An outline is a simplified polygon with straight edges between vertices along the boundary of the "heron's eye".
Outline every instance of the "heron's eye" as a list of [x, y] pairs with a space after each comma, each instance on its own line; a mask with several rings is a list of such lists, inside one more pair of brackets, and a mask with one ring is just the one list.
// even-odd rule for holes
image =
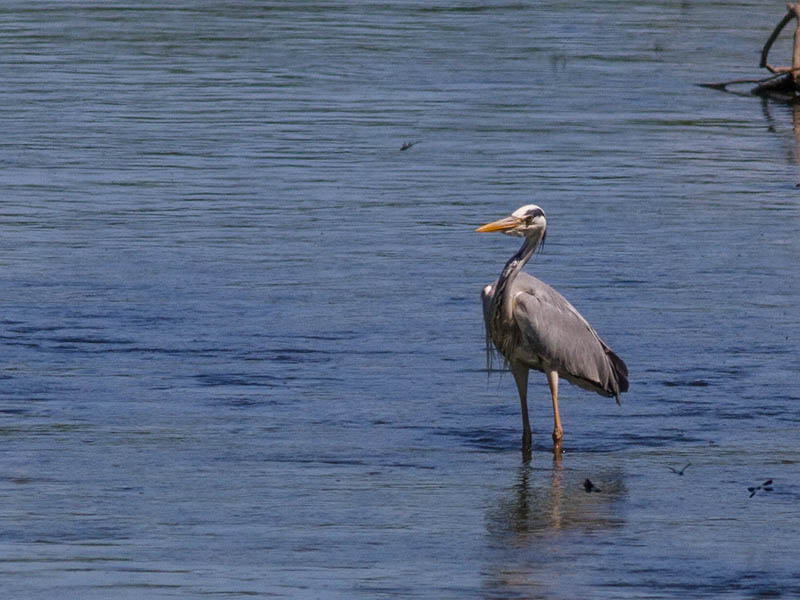
[[530, 225], [532, 224], [534, 219], [533, 216], [528, 215], [528, 216], [525, 217], [525, 223], [526, 225]]

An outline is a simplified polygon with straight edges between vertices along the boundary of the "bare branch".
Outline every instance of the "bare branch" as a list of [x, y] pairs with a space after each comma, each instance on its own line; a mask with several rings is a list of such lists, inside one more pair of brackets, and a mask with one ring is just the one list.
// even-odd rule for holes
[[774, 67], [768, 64], [767, 60], [770, 49], [784, 27], [788, 24], [791, 19], [795, 18], [796, 14], [796, 6], [791, 4], [787, 6], [788, 11], [772, 32], [765, 44], [762, 50], [760, 65], [761, 68], [766, 68], [773, 73], [784, 72], [785, 67]]
[[765, 78], [752, 78], [738, 79], [721, 82], [696, 84], [702, 87], [724, 90], [727, 86], [731, 85], [752, 83], [756, 83], [762, 85], [782, 77], [788, 73], [795, 71], [800, 71], [800, 68], [795, 70], [785, 66], [784, 71], [778, 72]]

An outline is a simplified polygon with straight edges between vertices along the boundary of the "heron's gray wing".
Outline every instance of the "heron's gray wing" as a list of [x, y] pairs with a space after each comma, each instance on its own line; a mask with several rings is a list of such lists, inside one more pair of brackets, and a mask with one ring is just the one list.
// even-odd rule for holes
[[605, 345], [591, 326], [561, 294], [543, 282], [522, 272], [511, 290], [514, 298], [513, 309], [514, 318], [527, 345], [531, 352], [569, 381], [602, 394], [619, 397], [621, 389], [620, 372], [611, 355], [624, 367], [624, 363]]

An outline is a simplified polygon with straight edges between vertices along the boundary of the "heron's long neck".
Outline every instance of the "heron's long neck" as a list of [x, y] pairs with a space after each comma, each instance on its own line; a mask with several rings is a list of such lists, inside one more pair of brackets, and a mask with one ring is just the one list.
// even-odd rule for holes
[[531, 257], [538, 246], [542, 238], [542, 233], [537, 233], [527, 237], [521, 247], [509, 260], [506, 264], [498, 280], [495, 298], [499, 299], [501, 303], [501, 313], [504, 319], [508, 321], [512, 318], [512, 305], [513, 297], [508, 291], [516, 277]]

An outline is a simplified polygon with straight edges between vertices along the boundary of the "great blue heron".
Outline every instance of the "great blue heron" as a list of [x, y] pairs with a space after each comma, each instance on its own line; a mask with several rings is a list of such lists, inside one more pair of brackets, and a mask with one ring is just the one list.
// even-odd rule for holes
[[498, 280], [483, 289], [482, 296], [488, 350], [490, 354], [492, 342], [505, 359], [514, 377], [520, 398], [523, 424], [522, 452], [527, 460], [531, 454], [531, 433], [527, 404], [528, 370], [532, 368], [546, 373], [551, 393], [554, 416], [553, 442], [555, 456], [560, 456], [563, 433], [558, 407], [558, 382], [560, 377], [583, 388], [620, 401], [620, 393], [628, 391], [627, 366], [600, 338], [592, 327], [562, 295], [545, 283], [525, 273], [522, 269], [546, 235], [546, 218], [542, 209], [535, 205], [526, 205], [513, 212], [510, 216], [479, 227], [477, 232], [500, 232], [525, 239], [523, 245], [506, 264]]

